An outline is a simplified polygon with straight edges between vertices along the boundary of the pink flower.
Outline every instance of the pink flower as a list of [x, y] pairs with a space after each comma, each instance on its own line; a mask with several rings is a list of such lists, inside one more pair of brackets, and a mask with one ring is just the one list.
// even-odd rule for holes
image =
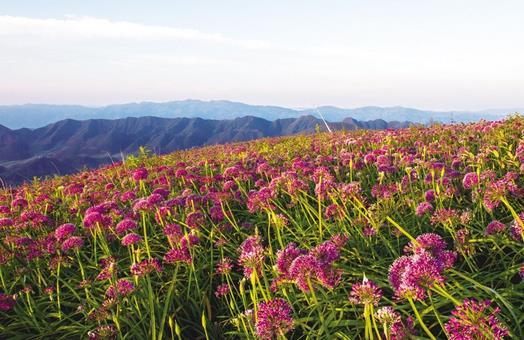
[[63, 252], [67, 252], [72, 249], [79, 249], [83, 246], [84, 242], [82, 238], [76, 236], [72, 236], [65, 240], [62, 244], [61, 248]]
[[278, 337], [282, 337], [294, 328], [294, 321], [292, 317], [292, 308], [286, 301], [280, 298], [276, 298], [265, 302], [259, 303], [256, 318], [257, 321], [255, 326], [257, 335], [260, 339], [266, 340], [270, 340]]
[[115, 289], [115, 285], [111, 285], [106, 291], [106, 296], [109, 298], [115, 298], [124, 297], [130, 295], [135, 289], [135, 287], [133, 283], [125, 279], [119, 279], [116, 284], [116, 291]]
[[357, 283], [352, 286], [351, 292], [349, 297], [349, 301], [354, 304], [373, 305], [377, 306], [382, 296], [382, 292], [378, 286], [373, 282], [364, 277], [361, 283]]
[[128, 246], [136, 244], [142, 241], [142, 237], [139, 235], [135, 233], [129, 233], [122, 238], [121, 242], [123, 246]]
[[118, 223], [115, 229], [116, 233], [120, 234], [120, 235], [125, 233], [136, 228], [137, 226], [136, 222], [135, 221], [128, 218], [126, 218]]
[[68, 237], [73, 234], [76, 230], [76, 228], [73, 224], [69, 223], [65, 223], [67, 224], [63, 224], [56, 229], [54, 233], [55, 237], [58, 241], [62, 240]]
[[15, 306], [16, 302], [13, 296], [8, 294], [0, 293], [0, 310], [5, 312], [9, 311]]
[[445, 325], [448, 336], [451, 340], [478, 339], [490, 339], [499, 340], [509, 335], [508, 331], [500, 322], [496, 316], [501, 310], [497, 307], [490, 312], [489, 307], [491, 303], [489, 300], [479, 302], [474, 299], [465, 299], [462, 304], [452, 311], [453, 315]]
[[240, 249], [241, 253], [239, 259], [239, 263], [244, 269], [244, 277], [250, 277], [253, 271], [260, 272], [264, 261], [264, 247], [262, 246], [260, 236], [256, 235], [257, 236], [250, 236], [241, 244]]

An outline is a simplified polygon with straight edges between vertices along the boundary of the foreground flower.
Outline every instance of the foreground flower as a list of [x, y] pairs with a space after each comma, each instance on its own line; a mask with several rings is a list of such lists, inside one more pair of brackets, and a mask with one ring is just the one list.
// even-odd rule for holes
[[60, 241], [65, 239], [70, 236], [76, 231], [76, 227], [73, 224], [69, 223], [65, 223], [67, 224], [63, 224], [56, 229], [54, 233], [56, 239]]
[[382, 293], [379, 287], [372, 281], [364, 277], [361, 283], [357, 283], [352, 286], [351, 292], [349, 297], [349, 301], [354, 304], [373, 305], [377, 306], [379, 301], [382, 296]]
[[491, 313], [489, 309], [491, 302], [487, 300], [480, 302], [474, 299], [465, 299], [461, 305], [452, 312], [453, 316], [445, 325], [446, 330], [449, 338], [453, 340], [478, 339], [502, 339], [510, 333], [507, 330], [495, 316], [501, 311], [497, 306]]
[[292, 308], [284, 299], [276, 298], [266, 302], [262, 302], [258, 305], [258, 309], [256, 317], [256, 330], [257, 336], [261, 339], [272, 339], [281, 336], [283, 336], [288, 332], [294, 328], [292, 315]]

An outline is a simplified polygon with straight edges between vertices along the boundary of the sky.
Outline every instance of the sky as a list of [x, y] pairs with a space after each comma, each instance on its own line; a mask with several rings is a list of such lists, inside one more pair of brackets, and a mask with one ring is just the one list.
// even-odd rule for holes
[[128, 102], [181, 100], [190, 98], [203, 100], [224, 99], [256, 104], [277, 105], [297, 108], [330, 105], [350, 108], [369, 105], [390, 106], [397, 105], [436, 110], [470, 110], [524, 107], [524, 1], [445, 0], [425, 1], [351, 1], [245, 1], [176, 1], [137, 1], [129, 0], [99, 1], [56, 1], [0, 0], [0, 105], [32, 103], [77, 104], [96, 106]]

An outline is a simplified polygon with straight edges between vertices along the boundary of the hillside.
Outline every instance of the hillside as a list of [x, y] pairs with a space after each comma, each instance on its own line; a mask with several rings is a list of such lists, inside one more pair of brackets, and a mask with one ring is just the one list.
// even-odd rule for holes
[[347, 131], [265, 139], [249, 142], [211, 146], [152, 157], [131, 157], [121, 164], [0, 191], [0, 275], [0, 326], [4, 338], [48, 337], [67, 338], [208, 339], [277, 338], [302, 339], [312, 335], [321, 339], [409, 339], [416, 337], [435, 339], [521, 339], [524, 310], [524, 261], [522, 254], [524, 235], [524, 118], [515, 117], [505, 121], [374, 131]]
[[330, 106], [308, 109], [296, 109], [274, 106], [253, 105], [223, 100], [203, 101], [199, 100], [183, 100], [159, 103], [153, 102], [132, 103], [97, 107], [90, 107], [75, 105], [30, 104], [22, 105], [0, 106], [0, 124], [13, 129], [22, 128], [37, 128], [66, 119], [86, 120], [95, 119], [120, 119], [128, 117], [137, 117], [152, 116], [166, 118], [180, 118], [184, 117], [223, 120], [228, 120], [248, 116], [253, 116], [270, 120], [290, 118], [297, 118], [303, 115], [312, 115], [318, 118], [320, 111], [326, 120], [333, 121], [341, 121], [347, 117], [352, 117], [361, 121], [380, 119], [388, 121], [408, 121], [425, 124], [431, 121], [445, 122], [469, 122], [481, 119], [496, 120], [508, 114], [523, 112], [522, 108], [508, 108], [473, 112], [467, 111], [440, 111], [422, 110], [397, 106], [393, 107], [380, 107], [372, 106], [348, 109]]
[[[140, 146], [144, 146], [158, 154], [199, 146], [249, 140], [259, 138], [315, 132], [317, 126], [322, 130], [326, 129], [322, 120], [309, 116], [271, 121], [249, 116], [230, 120], [209, 120], [198, 118], [168, 118], [146, 117], [105, 120], [100, 119], [79, 121], [68, 119], [40, 128], [32, 130], [26, 128], [17, 130], [13, 130], [0, 126], [0, 179], [9, 184], [14, 184], [31, 179], [35, 176], [43, 177], [58, 174], [69, 174], [87, 167], [92, 168], [122, 160], [122, 156], [136, 152]], [[409, 122], [387, 122], [382, 120], [362, 121], [348, 118], [338, 123], [329, 123], [333, 130], [353, 130], [359, 128], [374, 129], [399, 128], [409, 126]]]

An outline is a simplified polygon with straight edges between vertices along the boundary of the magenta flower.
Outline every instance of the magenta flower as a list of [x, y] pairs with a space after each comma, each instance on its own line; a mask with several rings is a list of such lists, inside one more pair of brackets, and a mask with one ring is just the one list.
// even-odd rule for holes
[[125, 279], [119, 279], [116, 284], [116, 291], [115, 289], [115, 285], [111, 285], [106, 291], [106, 296], [109, 298], [113, 298], [124, 297], [130, 295], [135, 289], [135, 287], [133, 283]]
[[419, 204], [416, 209], [416, 215], [420, 217], [421, 216], [425, 215], [427, 213], [431, 213], [433, 210], [433, 206], [428, 202], [423, 202]]
[[224, 283], [220, 285], [216, 288], [215, 295], [217, 298], [220, 298], [226, 295], [231, 291], [230, 287], [228, 283]]
[[500, 323], [496, 316], [501, 310], [497, 307], [490, 312], [489, 309], [491, 302], [488, 300], [479, 302], [474, 299], [465, 299], [461, 305], [456, 307], [452, 314], [453, 315], [445, 325], [446, 330], [450, 339], [454, 340], [477, 339], [493, 339], [495, 340], [502, 339], [509, 334], [508, 330]]
[[154, 258], [152, 259], [145, 259], [141, 261], [138, 263], [133, 264], [130, 269], [131, 273], [134, 275], [141, 276], [139, 277], [144, 276], [152, 272], [158, 272], [158, 273], [163, 271], [163, 269], [162, 265], [158, 259]]
[[259, 339], [268, 340], [283, 336], [294, 328], [294, 322], [292, 316], [292, 308], [284, 299], [276, 298], [265, 302], [259, 303], [256, 318], [256, 332]]
[[497, 220], [492, 220], [487, 226], [485, 232], [486, 235], [489, 235], [500, 234], [504, 232], [506, 228], [506, 225], [503, 223]]
[[0, 293], [0, 310], [5, 312], [9, 311], [15, 306], [16, 302], [13, 296], [14, 295], [3, 294], [5, 293]]
[[437, 259], [447, 247], [446, 243], [439, 234], [431, 233], [426, 233], [418, 236], [415, 241], [411, 241], [405, 246], [404, 251], [407, 254], [411, 253], [416, 254], [420, 254], [424, 252], [428, 252]]
[[139, 235], [135, 233], [129, 233], [122, 238], [121, 243], [124, 246], [128, 246], [136, 244], [142, 241], [142, 237]]
[[241, 253], [238, 262], [244, 268], [244, 277], [250, 277], [253, 271], [260, 272], [263, 264], [265, 251], [263, 245], [262, 247], [260, 236], [256, 235], [257, 236], [250, 236], [241, 244], [240, 249]]
[[225, 257], [219, 261], [216, 266], [216, 272], [217, 274], [226, 275], [230, 273], [233, 267], [233, 265], [232, 261], [229, 257]]
[[304, 292], [310, 292], [310, 287], [313, 283], [312, 281], [316, 279], [320, 271], [320, 264], [314, 256], [310, 255], [300, 255], [293, 261], [289, 269], [288, 273], [289, 277], [294, 278], [295, 281], [300, 290]]
[[479, 177], [476, 172], [470, 172], [466, 174], [465, 175], [462, 182], [465, 189], [471, 189], [479, 184]]
[[127, 232], [136, 228], [138, 226], [137, 225], [135, 221], [128, 218], [126, 218], [118, 223], [115, 229], [116, 233], [121, 235]]
[[77, 236], [72, 236], [65, 240], [62, 244], [61, 248], [63, 252], [67, 252], [72, 249], [79, 249], [83, 246], [84, 242], [82, 238]]
[[300, 255], [305, 255], [306, 251], [302, 249], [297, 247], [296, 243], [289, 243], [286, 248], [278, 251], [277, 254], [276, 266], [282, 278], [288, 279], [292, 279], [289, 274], [289, 270], [293, 261]]
[[54, 233], [55, 237], [58, 241], [63, 240], [65, 239], [71, 235], [76, 231], [76, 227], [74, 225], [70, 223], [65, 223], [67, 224], [63, 224], [58, 227], [57, 228]]
[[349, 297], [349, 301], [354, 304], [373, 305], [377, 306], [382, 296], [382, 292], [380, 288], [372, 281], [364, 277], [361, 283], [357, 283], [353, 285]]
[[165, 254], [164, 259], [165, 262], [170, 263], [184, 262], [188, 264], [192, 263], [192, 258], [188, 248], [186, 247], [182, 247], [184, 248], [176, 248], [172, 249]]

